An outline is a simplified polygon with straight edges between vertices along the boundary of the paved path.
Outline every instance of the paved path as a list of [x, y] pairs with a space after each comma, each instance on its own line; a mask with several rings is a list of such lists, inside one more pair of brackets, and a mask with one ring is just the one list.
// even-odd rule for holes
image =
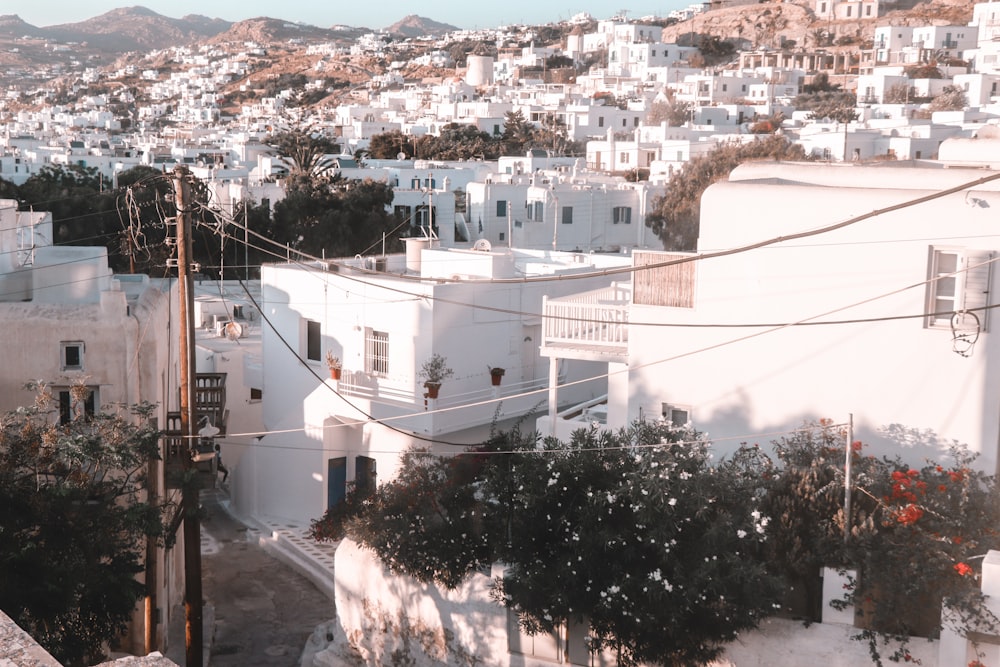
[[[203, 591], [206, 603], [214, 609], [214, 628], [209, 663], [211, 667], [298, 667], [304, 646], [317, 625], [330, 621], [335, 615], [333, 601], [307, 579], [266, 552], [258, 543], [259, 532], [244, 525], [227, 512], [224, 505], [228, 499], [221, 491], [206, 491], [201, 494], [205, 517], [202, 523], [202, 549]], [[184, 648], [182, 634], [179, 648], [173, 641], [168, 655], [180, 665], [184, 664]], [[174, 657], [178, 648], [180, 660]]]

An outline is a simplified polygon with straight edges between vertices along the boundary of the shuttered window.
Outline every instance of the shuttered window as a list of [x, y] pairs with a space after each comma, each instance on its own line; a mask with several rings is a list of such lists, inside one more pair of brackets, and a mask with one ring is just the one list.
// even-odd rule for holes
[[965, 311], [973, 312], [980, 321], [980, 331], [987, 331], [990, 282], [994, 253], [990, 251], [957, 248], [931, 247], [929, 255], [929, 262], [925, 326], [951, 328], [953, 314]]

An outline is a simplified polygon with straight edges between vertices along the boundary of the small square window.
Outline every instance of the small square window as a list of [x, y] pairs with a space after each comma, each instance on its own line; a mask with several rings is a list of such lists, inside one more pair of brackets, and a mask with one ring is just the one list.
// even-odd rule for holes
[[84, 358], [84, 343], [79, 341], [74, 341], [70, 342], [61, 342], [61, 358], [60, 362], [61, 370], [82, 370]]

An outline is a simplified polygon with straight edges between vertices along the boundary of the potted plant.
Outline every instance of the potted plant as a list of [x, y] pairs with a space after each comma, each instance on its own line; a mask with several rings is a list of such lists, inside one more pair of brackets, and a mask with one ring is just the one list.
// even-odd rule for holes
[[501, 379], [505, 373], [505, 369], [498, 367], [490, 367], [488, 366], [491, 377], [491, 382], [493, 386], [499, 386], [501, 383]]
[[332, 353], [329, 349], [326, 354], [326, 363], [330, 371], [332, 380], [341, 380], [342, 368], [342, 363], [340, 359]]
[[446, 358], [436, 352], [431, 357], [424, 362], [418, 374], [420, 378], [424, 380], [424, 386], [427, 390], [427, 394], [429, 398], [437, 398], [442, 380], [452, 376], [454, 372], [447, 364]]

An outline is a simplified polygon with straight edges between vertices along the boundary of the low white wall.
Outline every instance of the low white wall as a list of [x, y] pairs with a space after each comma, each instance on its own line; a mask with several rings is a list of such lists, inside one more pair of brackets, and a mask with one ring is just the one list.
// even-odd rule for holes
[[442, 664], [487, 667], [506, 667], [511, 663], [507, 649], [506, 610], [488, 598], [492, 579], [485, 575], [474, 575], [452, 592], [435, 585], [423, 585], [411, 578], [391, 575], [371, 553], [362, 549], [354, 541], [344, 540], [337, 549], [335, 564], [335, 601], [340, 629], [344, 634], [336, 640], [348, 642], [367, 665], [392, 664], [394, 653], [403, 658], [402, 663], [419, 667]]
[[[317, 655], [304, 658], [303, 667], [328, 667], [352, 659], [367, 665], [407, 664], [416, 667], [438, 667], [442, 664], [470, 667], [551, 667], [552, 663], [508, 652], [506, 610], [488, 597], [492, 578], [482, 575], [471, 576], [456, 590], [448, 591], [432, 585], [423, 585], [408, 577], [390, 575], [373, 554], [346, 539], [337, 548], [335, 565], [337, 624], [334, 642]], [[859, 632], [853, 625], [840, 623], [814, 623], [806, 627], [801, 621], [775, 618], [765, 620], [757, 630], [742, 634], [711, 667], [800, 667], [804, 665], [823, 665], [827, 667], [853, 667], [872, 664], [866, 643], [851, 639]], [[924, 667], [938, 667], [939, 642], [913, 638], [908, 648]], [[887, 656], [893, 649], [882, 651]]]

